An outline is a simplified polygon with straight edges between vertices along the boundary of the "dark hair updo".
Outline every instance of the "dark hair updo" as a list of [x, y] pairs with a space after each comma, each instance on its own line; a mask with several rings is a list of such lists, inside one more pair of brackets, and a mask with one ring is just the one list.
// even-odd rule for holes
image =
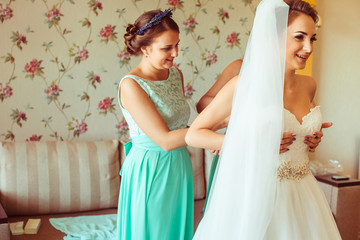
[[318, 14], [317, 12], [309, 3], [302, 0], [284, 0], [285, 3], [290, 6], [289, 7], [288, 24], [288, 25], [298, 16], [302, 13], [311, 17], [315, 23], [317, 23], [319, 18], [318, 19]]
[[147, 46], [151, 45], [153, 41], [157, 36], [166, 31], [171, 30], [179, 32], [179, 28], [175, 21], [168, 15], [163, 18], [160, 23], [149, 28], [145, 30], [143, 35], [137, 34], [138, 30], [147, 24], [157, 14], [161, 12], [160, 10], [153, 10], [144, 13], [137, 18], [134, 24], [128, 24], [124, 38], [127, 52], [133, 55], [137, 56], [141, 54], [141, 47]]

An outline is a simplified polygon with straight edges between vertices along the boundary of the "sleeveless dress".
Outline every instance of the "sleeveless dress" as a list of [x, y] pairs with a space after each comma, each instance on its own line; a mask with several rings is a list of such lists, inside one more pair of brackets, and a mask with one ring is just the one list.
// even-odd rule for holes
[[[193, 214], [194, 208], [193, 177], [191, 161], [186, 146], [167, 152], [163, 150], [148, 137], [144, 133], [135, 122], [127, 110], [122, 107], [119, 95], [119, 103], [124, 116], [129, 126], [131, 142], [126, 145], [132, 144], [131, 149], [128, 153], [120, 172], [121, 178], [121, 183], [119, 197], [117, 226], [119, 240], [184, 240], [191, 239], [193, 235]], [[120, 81], [119, 88], [122, 81], [126, 78], [133, 78], [147, 94], [164, 120], [170, 130], [186, 128], [190, 113], [189, 106], [184, 96], [180, 74], [176, 68], [172, 67], [169, 71], [168, 79], [160, 81], [150, 81], [134, 75], [127, 75]]]
[[280, 160], [277, 174], [278, 176], [277, 188], [274, 214], [267, 230], [266, 240], [339, 240], [341, 238], [328, 203], [317, 181], [310, 171], [310, 166], [307, 149], [307, 145], [303, 142], [306, 135], [310, 135], [315, 131], [320, 130], [322, 121], [320, 107], [316, 106], [310, 110], [308, 114], [302, 118], [301, 124], [290, 111], [284, 109], [284, 132], [292, 132], [296, 134], [296, 140], [289, 147], [289, 151], [280, 155]]

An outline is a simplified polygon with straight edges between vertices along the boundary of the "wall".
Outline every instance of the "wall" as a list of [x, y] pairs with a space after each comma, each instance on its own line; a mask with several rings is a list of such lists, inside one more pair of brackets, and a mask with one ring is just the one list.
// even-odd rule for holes
[[315, 45], [313, 67], [313, 75], [318, 83], [318, 90], [316, 100], [322, 107], [324, 121], [334, 122], [331, 128], [324, 130], [325, 137], [316, 152], [314, 158], [324, 161], [331, 159], [340, 160], [344, 167], [344, 174], [354, 177], [358, 177], [358, 167], [360, 143], [360, 43], [360, 30], [359, 26], [360, 18], [360, 0], [354, 0], [340, 1], [334, 0], [316, 0], [317, 8], [322, 19], [322, 25], [318, 31], [318, 41]]
[[[181, 29], [181, 39], [179, 55], [176, 62], [183, 71], [190, 105], [194, 108], [195, 103], [215, 81], [218, 75], [227, 64], [243, 55], [245, 48], [255, 9], [259, 1], [246, 0], [240, 1], [227, 0], [219, 1], [204, 0], [200, 1], [159, 0], [83, 1], [64, 0], [56, 1], [24, 0], [10, 1], [0, 3], [0, 140], [11, 141], [38, 140], [57, 140], [64, 139], [85, 140], [127, 138], [127, 128], [116, 101], [117, 81], [138, 63], [138, 59], [129, 57], [124, 53], [123, 36], [125, 27], [144, 11], [156, 8], [174, 8], [174, 17]], [[316, 4], [323, 22], [318, 32], [318, 41], [315, 46], [313, 74], [318, 83], [317, 102], [321, 105], [325, 121], [333, 121], [334, 127], [324, 130], [325, 136], [313, 158], [321, 160], [336, 159], [341, 161], [345, 169], [345, 174], [357, 176], [360, 140], [359, 112], [360, 98], [360, 69], [359, 48], [360, 33], [357, 25], [360, 20], [360, 2], [356, 0], [347, 0], [345, 6], [334, 0], [317, 0]], [[192, 119], [196, 115], [193, 108]], [[311, 75], [311, 69], [305, 72]]]
[[205, 0], [195, 1], [173, 0], [144, 0], [140, 1], [128, 0], [114, 1], [34, 0], [0, 1], [0, 140], [10, 141], [39, 140], [85, 140], [127, 138], [127, 126], [123, 119], [117, 103], [117, 83], [131, 68], [135, 67], [139, 59], [128, 56], [124, 51], [123, 36], [127, 24], [132, 22], [146, 10], [171, 8], [175, 10], [173, 17], [181, 29], [180, 51], [176, 63], [184, 73], [186, 89], [189, 102], [193, 109], [192, 119], [195, 115], [194, 108], [196, 102], [214, 82], [218, 76], [228, 63], [243, 56], [255, 9], [259, 0], [234, 1], [230, 0], [217, 1]]

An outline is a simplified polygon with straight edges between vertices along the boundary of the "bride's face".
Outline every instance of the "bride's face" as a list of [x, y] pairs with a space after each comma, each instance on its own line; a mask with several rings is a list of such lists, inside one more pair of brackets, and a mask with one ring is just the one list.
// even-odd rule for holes
[[311, 17], [302, 13], [294, 19], [292, 21], [287, 28], [287, 38], [286, 61], [286, 68], [290, 70], [296, 70], [305, 68], [307, 59], [309, 58], [313, 50], [313, 42], [316, 41], [315, 27], [315, 23]]

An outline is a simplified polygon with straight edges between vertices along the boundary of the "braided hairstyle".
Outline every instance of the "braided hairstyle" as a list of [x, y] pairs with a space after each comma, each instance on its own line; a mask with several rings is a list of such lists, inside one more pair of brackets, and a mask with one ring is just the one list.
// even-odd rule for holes
[[302, 0], [284, 0], [285, 3], [290, 6], [289, 7], [288, 24], [288, 25], [298, 16], [302, 13], [311, 17], [316, 24], [318, 21], [319, 20], [317, 11], [312, 7], [309, 3]]
[[140, 28], [144, 26], [157, 14], [161, 12], [160, 10], [153, 10], [144, 13], [137, 18], [134, 24], [128, 24], [126, 31], [124, 35], [125, 44], [127, 52], [132, 55], [137, 56], [142, 54], [141, 47], [145, 47], [151, 45], [153, 41], [157, 36], [166, 31], [170, 30], [174, 31], [179, 32], [179, 28], [175, 21], [170, 16], [166, 16], [162, 19], [160, 24], [155, 25], [145, 30], [143, 35], [136, 34]]

